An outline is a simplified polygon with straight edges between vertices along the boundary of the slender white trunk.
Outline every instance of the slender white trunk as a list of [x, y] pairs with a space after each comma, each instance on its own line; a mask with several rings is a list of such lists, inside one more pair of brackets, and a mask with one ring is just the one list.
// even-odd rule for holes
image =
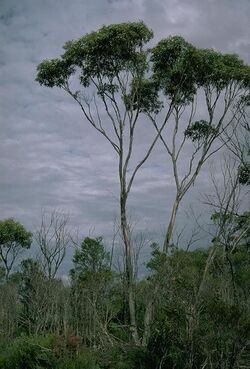
[[126, 280], [128, 291], [128, 302], [129, 306], [130, 324], [130, 328], [131, 334], [136, 345], [140, 344], [139, 343], [139, 339], [137, 326], [136, 319], [135, 294], [134, 289], [134, 275], [133, 270], [131, 242], [129, 231], [129, 226], [127, 221], [126, 210], [126, 195], [122, 191], [120, 199], [120, 207], [121, 227], [123, 239], [125, 250], [125, 270]]
[[178, 208], [179, 208], [180, 200], [179, 196], [177, 195], [174, 203], [172, 209], [170, 220], [168, 224], [167, 230], [163, 246], [163, 251], [167, 254], [171, 245], [171, 243], [173, 235], [174, 225], [175, 225]]

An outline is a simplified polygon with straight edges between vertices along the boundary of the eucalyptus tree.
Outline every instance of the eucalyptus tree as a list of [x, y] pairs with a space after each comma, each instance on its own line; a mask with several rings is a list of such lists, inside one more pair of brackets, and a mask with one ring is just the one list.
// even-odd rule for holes
[[11, 218], [0, 221], [0, 260], [4, 268], [6, 280], [8, 280], [11, 272], [16, 261], [21, 252], [26, 249], [30, 248], [32, 240], [32, 234], [25, 229], [23, 225]]
[[[250, 68], [235, 54], [222, 54], [211, 49], [198, 49], [178, 35], [160, 41], [152, 50], [151, 58], [153, 74], [151, 79], [153, 84], [157, 84], [164, 105], [172, 106], [172, 110], [168, 118], [168, 124], [165, 125], [160, 137], [167, 154], [171, 161], [176, 190], [175, 199], [172, 208], [170, 218], [167, 224], [163, 250], [167, 253], [173, 237], [173, 231], [179, 206], [184, 196], [194, 183], [204, 164], [209, 158], [220, 150], [227, 142], [231, 140], [232, 134], [228, 136], [226, 142], [221, 139], [224, 134], [236, 121], [244, 118], [247, 106], [249, 102]], [[147, 109], [147, 113], [158, 133], [162, 118], [160, 114], [154, 115]]]
[[[175, 196], [170, 213], [170, 218], [167, 220], [163, 251], [167, 255], [173, 242], [173, 233], [179, 207], [181, 202], [195, 182], [204, 164], [230, 141], [233, 132], [224, 140], [225, 132], [230, 132], [229, 128], [245, 117], [249, 101], [250, 69], [236, 54], [222, 54], [210, 49], [200, 49], [194, 46], [179, 36], [175, 36], [162, 40], [152, 49], [150, 58], [152, 74], [144, 83], [145, 89], [141, 88], [141, 97], [133, 104], [149, 117], [158, 134], [172, 166], [173, 177], [175, 182]], [[159, 108], [157, 112], [148, 109], [148, 92], [152, 88], [158, 91], [155, 95]], [[150, 324], [154, 296], [146, 307], [145, 321], [146, 327]], [[165, 113], [171, 107], [169, 114]]]
[[[149, 118], [160, 136], [161, 141], [171, 162], [176, 192], [169, 219], [167, 220], [165, 237], [162, 251], [167, 254], [173, 242], [173, 233], [179, 207], [182, 200], [196, 180], [204, 164], [221, 149], [226, 146], [227, 142], [231, 139], [231, 135], [224, 141], [224, 134], [235, 121], [242, 119], [246, 111], [250, 84], [250, 68], [236, 55], [222, 54], [213, 50], [196, 48], [179, 36], [174, 36], [160, 41], [151, 51], [152, 75], [145, 83], [145, 90], [142, 94], [140, 101], [136, 102]], [[148, 99], [147, 91], [150, 84], [156, 86], [158, 103], [162, 108], [160, 114], [156, 114], [147, 109]], [[146, 307], [145, 320], [145, 331], [149, 333], [144, 338], [144, 343], [148, 340], [150, 333], [150, 326], [152, 319], [155, 291]], [[170, 115], [161, 114], [171, 107]], [[157, 292], [159, 288], [159, 282], [152, 289]], [[160, 133], [161, 122], [165, 123]]]
[[[145, 48], [154, 34], [141, 22], [116, 24], [103, 27], [99, 30], [85, 35], [77, 40], [67, 42], [64, 46], [64, 53], [60, 58], [44, 61], [38, 65], [37, 82], [49, 88], [58, 87], [64, 90], [79, 106], [85, 120], [109, 142], [117, 158], [120, 188], [120, 222], [125, 252], [125, 271], [127, 283], [131, 333], [136, 343], [140, 342], [136, 321], [133, 258], [131, 232], [127, 215], [127, 201], [136, 175], [151, 153], [156, 143], [160, 138], [172, 163], [176, 189], [175, 199], [167, 226], [163, 250], [167, 253], [172, 240], [174, 227], [178, 210], [183, 197], [194, 183], [204, 163], [224, 145], [220, 140], [221, 135], [237, 116], [238, 118], [245, 107], [244, 101], [249, 87], [249, 68], [235, 55], [223, 55], [213, 50], [198, 49], [178, 36], [163, 39], [151, 50]], [[135, 139], [138, 126], [142, 119], [155, 128], [149, 145], [140, 160], [134, 158]], [[186, 171], [180, 170], [180, 164], [184, 158], [189, 161], [185, 163]], [[197, 105], [206, 106], [206, 113], [197, 110]], [[187, 155], [186, 147], [194, 149]]]
[[[67, 42], [64, 46], [65, 51], [61, 58], [46, 60], [39, 64], [36, 80], [42, 85], [49, 87], [59, 87], [72, 97], [79, 106], [86, 121], [102, 135], [109, 142], [117, 157], [120, 188], [120, 223], [125, 252], [125, 271], [128, 288], [128, 298], [130, 315], [131, 333], [136, 343], [140, 342], [136, 323], [132, 245], [129, 224], [127, 216], [127, 200], [137, 172], [149, 156], [165, 123], [164, 122], [152, 139], [149, 145], [139, 161], [133, 166], [134, 157], [133, 152], [136, 129], [139, 122], [139, 117], [142, 112], [139, 105], [135, 108], [135, 102], [139, 100], [145, 88], [144, 80], [147, 78], [149, 66], [148, 61], [148, 51], [144, 49], [148, 41], [152, 38], [153, 34], [143, 22], [116, 24], [102, 27], [99, 31], [89, 33], [77, 40]], [[150, 84], [147, 94], [147, 99], [144, 98], [144, 102], [147, 106], [147, 110], [157, 113], [160, 107], [158, 103], [156, 87]]]

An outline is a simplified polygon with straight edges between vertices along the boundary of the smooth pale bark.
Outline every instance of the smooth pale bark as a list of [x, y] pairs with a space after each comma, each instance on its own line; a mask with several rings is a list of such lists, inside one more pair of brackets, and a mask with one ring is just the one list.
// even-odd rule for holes
[[126, 210], [126, 203], [127, 199], [125, 194], [121, 194], [120, 205], [120, 220], [121, 228], [123, 239], [125, 250], [125, 270], [128, 292], [128, 299], [130, 319], [130, 328], [131, 334], [135, 343], [139, 345], [139, 338], [137, 326], [136, 321], [136, 310], [135, 301], [134, 280], [134, 276], [132, 260], [132, 248], [130, 234], [129, 225], [127, 221]]
[[171, 242], [173, 234], [174, 227], [176, 220], [177, 213], [180, 201], [180, 200], [177, 195], [172, 208], [172, 210], [170, 220], [168, 225], [166, 234], [163, 246], [163, 251], [167, 254], [171, 245]]
[[153, 311], [155, 299], [157, 295], [159, 290], [159, 286], [157, 285], [155, 285], [153, 289], [152, 287], [152, 292], [150, 298], [150, 299], [147, 304], [144, 316], [144, 330], [142, 340], [142, 346], [147, 347], [151, 332], [151, 324], [153, 316]]

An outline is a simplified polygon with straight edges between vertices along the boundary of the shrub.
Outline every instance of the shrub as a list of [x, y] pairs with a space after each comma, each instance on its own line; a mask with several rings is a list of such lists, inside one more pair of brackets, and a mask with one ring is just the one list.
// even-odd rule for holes
[[15, 340], [10, 344], [2, 344], [0, 356], [0, 369], [40, 369], [44, 368], [49, 369], [55, 368], [55, 363], [54, 356], [52, 352], [49, 348], [42, 346], [34, 340], [33, 342], [30, 338], [22, 337]]
[[56, 369], [101, 369], [101, 368], [98, 363], [97, 355], [95, 353], [87, 351], [83, 351], [77, 354], [76, 353], [73, 357], [71, 356], [65, 356], [63, 357], [57, 362]]

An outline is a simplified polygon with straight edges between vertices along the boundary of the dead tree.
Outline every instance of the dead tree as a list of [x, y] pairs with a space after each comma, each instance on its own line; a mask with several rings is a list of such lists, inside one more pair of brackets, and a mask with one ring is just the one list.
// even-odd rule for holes
[[51, 214], [47, 214], [44, 210], [42, 213], [42, 219], [40, 228], [35, 234], [35, 239], [39, 248], [41, 255], [42, 263], [44, 270], [44, 272], [49, 279], [55, 278], [59, 268], [63, 261], [66, 253], [66, 250], [70, 243], [71, 238], [68, 226], [69, 217], [61, 212], [54, 210]]

